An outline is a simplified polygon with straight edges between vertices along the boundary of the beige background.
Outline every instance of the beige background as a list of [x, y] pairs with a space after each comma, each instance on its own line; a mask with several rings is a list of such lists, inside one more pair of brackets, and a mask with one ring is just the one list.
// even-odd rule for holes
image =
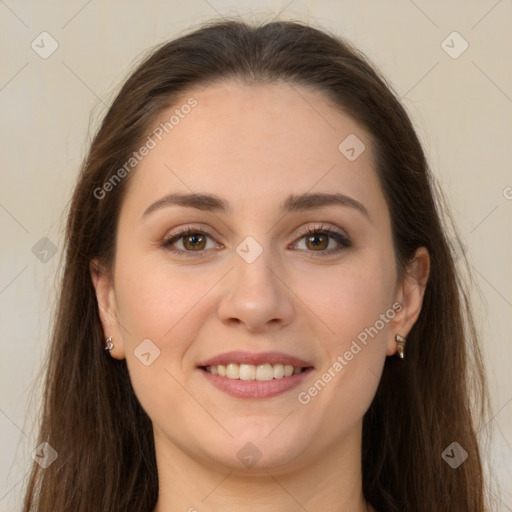
[[[1, 249], [0, 284], [1, 353], [0, 362], [0, 511], [20, 510], [20, 498], [35, 445], [34, 413], [40, 387], [29, 401], [48, 341], [48, 329], [61, 253], [64, 211], [90, 137], [118, 85], [144, 51], [212, 17], [240, 14], [252, 19], [269, 21], [272, 17], [303, 20], [328, 28], [354, 42], [379, 66], [401, 96], [416, 125], [433, 168], [448, 197], [475, 279], [473, 297], [482, 334], [495, 410], [479, 433], [483, 436], [492, 431], [492, 446], [487, 456], [498, 477], [492, 480], [492, 492], [497, 498], [496, 511], [512, 511], [512, 385], [510, 332], [512, 328], [511, 212], [512, 208], [511, 137], [512, 127], [512, 73], [510, 68], [512, 0], [450, 1], [402, 0], [362, 2], [343, 0], [265, 2], [209, 0], [139, 2], [87, 0], [31, 2], [18, 0], [0, 0], [0, 39], [2, 62], [0, 69], [1, 151], [0, 223]], [[44, 60], [30, 45], [45, 30], [59, 43], [56, 51]], [[456, 59], [447, 54], [441, 44], [455, 30], [470, 46]], [[56, 246], [58, 252], [45, 263], [36, 257], [32, 248], [45, 236]], [[452, 37], [447, 40], [453, 52], [462, 50], [464, 42]]]

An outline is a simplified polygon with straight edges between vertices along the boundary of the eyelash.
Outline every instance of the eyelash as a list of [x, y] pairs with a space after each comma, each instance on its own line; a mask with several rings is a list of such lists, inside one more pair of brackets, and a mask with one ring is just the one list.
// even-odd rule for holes
[[[326, 257], [339, 252], [351, 246], [352, 245], [349, 239], [344, 235], [340, 233], [324, 227], [322, 226], [313, 228], [309, 226], [300, 233], [299, 240], [305, 237], [320, 234], [325, 234], [339, 243], [341, 247], [327, 250], [315, 251], [305, 251], [308, 252], [317, 253], [321, 257]], [[183, 255], [189, 257], [204, 257], [205, 250], [197, 251], [185, 251], [180, 249], [172, 248], [172, 244], [189, 235], [198, 234], [211, 238], [209, 234], [202, 230], [189, 227], [180, 229], [177, 233], [166, 239], [162, 242], [162, 247], [169, 251], [179, 255]]]

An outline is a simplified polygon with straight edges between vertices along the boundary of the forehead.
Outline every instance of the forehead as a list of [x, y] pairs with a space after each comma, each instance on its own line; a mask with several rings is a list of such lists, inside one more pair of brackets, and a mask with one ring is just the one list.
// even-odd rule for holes
[[127, 199], [139, 203], [139, 207], [165, 193], [176, 191], [207, 191], [239, 203], [239, 207], [260, 204], [263, 198], [267, 205], [291, 194], [302, 194], [306, 192], [339, 192], [352, 195], [362, 202], [372, 202], [376, 205], [382, 198], [375, 168], [370, 135], [354, 120], [331, 103], [324, 93], [297, 85], [283, 82], [259, 85], [248, 85], [233, 81], [229, 81], [189, 90], [154, 122], [148, 133], [160, 133], [159, 137], [153, 137], [156, 144], [142, 160], [137, 167]]

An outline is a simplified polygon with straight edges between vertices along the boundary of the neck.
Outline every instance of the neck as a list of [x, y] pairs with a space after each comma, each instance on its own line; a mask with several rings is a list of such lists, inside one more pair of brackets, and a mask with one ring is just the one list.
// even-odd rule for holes
[[295, 512], [299, 510], [322, 510], [326, 512], [375, 512], [364, 500], [362, 490], [361, 467], [361, 424], [337, 443], [336, 447], [330, 446], [300, 466], [289, 468], [252, 468], [244, 472], [234, 468], [215, 467], [186, 453], [164, 436], [158, 429], [154, 429], [159, 481], [159, 496], [154, 512]]

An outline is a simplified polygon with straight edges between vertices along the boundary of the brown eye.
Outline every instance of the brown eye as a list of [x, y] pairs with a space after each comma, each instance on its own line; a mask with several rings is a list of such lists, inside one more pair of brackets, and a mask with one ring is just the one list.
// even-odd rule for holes
[[319, 249], [321, 250], [326, 249], [329, 243], [329, 238], [326, 234], [320, 233], [310, 235], [306, 237], [306, 243], [308, 248]]
[[[204, 232], [198, 229], [188, 228], [189, 229], [184, 229], [166, 239], [162, 243], [162, 247], [169, 251], [179, 255], [192, 256], [202, 256], [207, 254], [208, 239], [213, 240], [211, 236]], [[213, 248], [217, 245], [214, 243]]]
[[[294, 244], [299, 246], [304, 238], [305, 251], [309, 253], [319, 253], [314, 256], [328, 256], [341, 251], [352, 246], [351, 242], [346, 235], [326, 228], [312, 228], [310, 227], [303, 231], [301, 239]], [[329, 247], [332, 240], [334, 242], [334, 246], [330, 248]]]
[[195, 250], [200, 250], [205, 248], [206, 242], [206, 237], [201, 234], [192, 234], [181, 237], [183, 238], [183, 245], [186, 249]]

